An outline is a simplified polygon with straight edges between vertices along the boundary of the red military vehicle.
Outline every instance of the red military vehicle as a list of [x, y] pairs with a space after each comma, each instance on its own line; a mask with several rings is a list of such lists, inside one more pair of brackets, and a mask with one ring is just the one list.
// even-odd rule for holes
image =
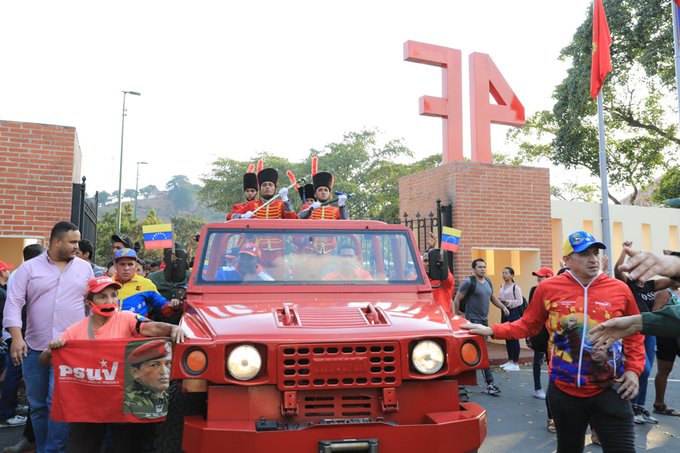
[[206, 226], [202, 231], [196, 263], [188, 289], [182, 324], [188, 340], [174, 348], [172, 379], [181, 380], [185, 397], [199, 398], [205, 404], [203, 414], [184, 416], [182, 450], [191, 453], [223, 451], [243, 452], [458, 452], [477, 451], [486, 435], [486, 412], [479, 404], [459, 402], [458, 385], [476, 383], [476, 369], [489, 366], [484, 340], [459, 329], [463, 319], [449, 316], [433, 301], [432, 290], [410, 228], [373, 221], [236, 220]]

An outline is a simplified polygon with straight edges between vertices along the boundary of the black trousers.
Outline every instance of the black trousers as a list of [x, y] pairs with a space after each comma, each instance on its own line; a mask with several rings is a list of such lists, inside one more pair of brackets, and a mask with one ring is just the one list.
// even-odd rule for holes
[[595, 396], [583, 398], [572, 396], [560, 390], [551, 382], [548, 388], [547, 397], [555, 423], [557, 434], [557, 453], [579, 453], [584, 451], [585, 436], [588, 423], [598, 433], [604, 453], [622, 453], [635, 452], [635, 437], [632, 408], [630, 401], [621, 399], [619, 395], [611, 388]]
[[148, 437], [151, 433], [149, 430], [149, 424], [139, 423], [71, 423], [70, 428], [69, 453], [97, 453], [101, 451], [102, 446], [108, 427], [110, 427], [112, 436], [113, 444], [112, 452], [117, 453], [141, 453]]

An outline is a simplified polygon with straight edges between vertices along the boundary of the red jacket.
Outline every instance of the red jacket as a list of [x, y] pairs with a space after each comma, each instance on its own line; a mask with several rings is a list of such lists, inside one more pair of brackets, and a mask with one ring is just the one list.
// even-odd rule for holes
[[436, 303], [440, 305], [448, 315], [452, 315], [452, 301], [454, 285], [454, 279], [453, 275], [450, 271], [445, 281], [433, 280], [429, 281], [433, 287], [439, 285], [439, 287], [433, 289], [433, 297]]
[[569, 271], [561, 275], [547, 279], [539, 284], [533, 296], [534, 303], [530, 304], [520, 320], [492, 326], [495, 339], [521, 338], [536, 335], [545, 324], [550, 334], [551, 359], [549, 366], [550, 381], [563, 391], [576, 397], [588, 397], [600, 393], [613, 384], [613, 379], [620, 377], [624, 371], [632, 371], [639, 375], [645, 366], [644, 341], [642, 335], [637, 333], [616, 343], [607, 350], [594, 350], [588, 339], [588, 330], [610, 318], [638, 314], [639, 310], [630, 289], [625, 283], [601, 274], [585, 288]]
[[[263, 208], [256, 212], [253, 218], [258, 219], [280, 219], [284, 218], [291, 219], [297, 219], [298, 217], [294, 211], [285, 211], [284, 201], [276, 199], [267, 206], [268, 207]], [[266, 201], [258, 200], [255, 200], [245, 203], [239, 208], [232, 211], [232, 215], [235, 213], [243, 214], [249, 211], [254, 211], [259, 207], [266, 203]]]

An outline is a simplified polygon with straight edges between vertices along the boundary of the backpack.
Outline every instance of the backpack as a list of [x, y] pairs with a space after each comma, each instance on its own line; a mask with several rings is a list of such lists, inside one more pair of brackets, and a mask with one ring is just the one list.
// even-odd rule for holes
[[539, 352], [543, 352], [547, 353], [549, 341], [549, 333], [544, 324], [539, 332], [539, 333], [534, 336], [530, 337], [526, 337], [526, 342], [528, 347], [533, 350]]
[[[459, 312], [465, 313], [468, 299], [473, 295], [476, 289], [477, 281], [476, 276], [470, 276], [469, 278], [470, 282], [470, 286], [464, 296], [461, 300], [459, 304]], [[486, 281], [493, 290], [493, 285], [489, 278], [485, 277]]]
[[[520, 317], [523, 316], [524, 313], [528, 305], [527, 299], [523, 296], [522, 298], [523, 302], [522, 303], [518, 308], [520, 312]], [[513, 297], [516, 297], [515, 293], [515, 289], [516, 285], [514, 283], [513, 286]]]

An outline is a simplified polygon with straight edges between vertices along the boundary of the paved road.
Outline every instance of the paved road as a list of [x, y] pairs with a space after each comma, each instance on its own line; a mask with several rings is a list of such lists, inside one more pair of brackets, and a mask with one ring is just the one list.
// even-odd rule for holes
[[[488, 410], [488, 436], [479, 453], [497, 453], [554, 452], [556, 447], [555, 436], [547, 431], [545, 401], [533, 398], [533, 380], [531, 366], [522, 366], [520, 371], [508, 373], [495, 368], [494, 376], [502, 390], [501, 396], [496, 397], [483, 394], [481, 387], [469, 387], [471, 401], [477, 402]], [[653, 414], [661, 422], [657, 425], [635, 425], [637, 451], [647, 451], [657, 453], [680, 453], [680, 417], [671, 417]], [[680, 367], [676, 364], [666, 391], [666, 403], [671, 407], [680, 408]], [[654, 384], [652, 379], [649, 383], [646, 408], [651, 409], [654, 398]], [[587, 434], [585, 452], [602, 452], [601, 447], [590, 443], [590, 436]], [[542, 377], [544, 388], [548, 380], [544, 366]], [[651, 373], [652, 377], [656, 375], [656, 369]]]
[[[496, 381], [502, 389], [502, 396], [494, 397], [482, 393], [481, 387], [469, 387], [471, 400], [479, 403], [488, 410], [488, 436], [479, 453], [523, 453], [534, 452], [549, 453], [555, 451], [555, 436], [546, 430], [546, 411], [544, 401], [532, 397], [533, 383], [531, 367], [526, 365], [518, 372], [506, 373], [494, 367]], [[668, 417], [652, 414], [661, 421], [658, 425], [636, 425], [637, 441], [637, 450], [658, 453], [680, 453], [680, 417]], [[676, 365], [669, 382], [666, 394], [666, 401], [669, 406], [680, 409], [680, 365]], [[22, 428], [0, 428], [0, 447], [14, 444], [21, 436]], [[590, 439], [587, 435], [585, 452], [601, 453], [602, 449], [598, 446], [590, 444]], [[654, 397], [654, 383], [650, 381], [647, 400], [647, 409], [651, 408]], [[543, 371], [543, 384], [547, 382], [547, 374]], [[653, 370], [652, 377], [657, 373]]]

